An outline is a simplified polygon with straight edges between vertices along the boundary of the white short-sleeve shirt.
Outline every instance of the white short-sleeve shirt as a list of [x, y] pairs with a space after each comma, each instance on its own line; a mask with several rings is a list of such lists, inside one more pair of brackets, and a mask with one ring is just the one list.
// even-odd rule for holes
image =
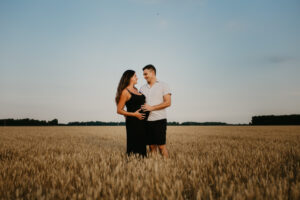
[[[161, 81], [157, 80], [150, 88], [150, 85], [148, 83], [142, 86], [140, 90], [140, 93], [144, 94], [146, 98], [146, 103], [151, 106], [157, 105], [163, 103], [163, 96], [167, 94], [171, 94], [171, 91], [168, 85], [168, 84], [165, 83]], [[167, 118], [166, 108], [159, 110], [151, 111], [147, 120], [150, 121], [154, 121]]]

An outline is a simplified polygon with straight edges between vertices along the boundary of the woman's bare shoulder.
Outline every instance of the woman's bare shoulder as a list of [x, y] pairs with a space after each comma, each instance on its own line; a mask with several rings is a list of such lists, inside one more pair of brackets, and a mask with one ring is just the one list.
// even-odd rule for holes
[[127, 96], [131, 96], [130, 95], [129, 91], [125, 88], [124, 90], [123, 88], [121, 95]]

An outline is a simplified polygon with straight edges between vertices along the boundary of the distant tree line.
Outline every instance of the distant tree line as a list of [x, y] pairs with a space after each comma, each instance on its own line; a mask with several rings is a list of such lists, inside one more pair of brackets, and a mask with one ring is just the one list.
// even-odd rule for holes
[[[190, 121], [181, 123], [173, 121], [174, 122], [167, 122], [167, 126], [211, 126], [240, 125], [296, 125], [300, 125], [300, 114], [295, 114], [293, 115], [280, 115], [276, 116], [276, 115], [253, 116], [251, 122], [248, 124], [228, 124], [224, 122], [194, 122]], [[37, 120], [26, 118], [24, 119], [0, 119], [0, 126], [57, 126], [55, 125], [62, 126], [124, 126], [126, 122], [108, 122], [96, 121], [80, 122], [74, 121], [76, 122], [70, 122], [66, 124], [59, 124], [57, 118], [50, 121], [42, 120]]]
[[121, 126], [125, 125], [125, 122], [110, 122], [94, 121], [90, 121], [86, 122], [70, 122], [67, 124], [65, 125], [70, 126]]
[[167, 125], [172, 126], [177, 126], [181, 124], [178, 122], [172, 121], [174, 122], [167, 122]]
[[26, 118], [24, 119], [0, 119], [0, 126], [51, 126], [58, 125], [58, 120], [56, 119], [50, 120], [52, 121], [41, 120], [37, 120]]
[[222, 122], [184, 122], [179, 125], [186, 126], [191, 126], [191, 125], [193, 126], [198, 125], [205, 126], [209, 126], [214, 125], [212, 126], [221, 125], [229, 125], [229, 124]]
[[[27, 119], [0, 119], [0, 126], [49, 126], [53, 125], [66, 126], [124, 126], [126, 122], [110, 122], [94, 121], [80, 122], [76, 121], [74, 122], [70, 122], [66, 124], [58, 123], [57, 119], [50, 120], [52, 121], [38, 120], [31, 119], [25, 118]], [[203, 123], [197, 122], [185, 122], [181, 123], [174, 121], [170, 122], [167, 122], [167, 125], [172, 126], [179, 126], [200, 125], [228, 125], [228, 124], [221, 122], [201, 122]]]
[[[75, 126], [108, 126], [112, 126], [125, 125], [125, 122], [107, 122], [95, 121], [92, 121], [88, 122], [70, 122], [66, 125]], [[184, 125], [182, 126], [193, 125], [228, 125], [227, 123], [219, 122], [202, 122], [204, 123], [196, 122], [185, 122], [181, 123], [173, 121], [174, 122], [167, 122], [167, 125], [172, 126], [179, 126]]]
[[252, 118], [251, 125], [300, 125], [300, 115], [296, 114], [292, 114], [294, 115], [271, 115], [257, 116], [253, 116]]
[[50, 121], [42, 120], [38, 120], [26, 118], [24, 119], [0, 119], [0, 126], [51, 126], [55, 125], [64, 126], [116, 126], [125, 125], [125, 122], [104, 122], [98, 121], [80, 122], [70, 122], [66, 124], [62, 124], [62, 123], [59, 124], [57, 119], [54, 119]]

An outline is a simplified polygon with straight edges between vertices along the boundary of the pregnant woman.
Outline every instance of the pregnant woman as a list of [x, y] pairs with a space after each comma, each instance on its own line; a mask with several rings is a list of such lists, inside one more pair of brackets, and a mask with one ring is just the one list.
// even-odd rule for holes
[[[134, 70], [126, 70], [123, 74], [120, 80], [117, 91], [116, 98], [117, 109], [117, 113], [125, 116], [126, 120], [127, 149], [127, 155], [136, 154], [143, 156], [146, 156], [146, 144], [145, 121], [150, 113], [141, 111], [141, 107], [145, 102], [145, 97], [143, 94], [139, 93], [135, 85], [138, 79]], [[125, 112], [124, 107], [126, 105], [127, 110]]]

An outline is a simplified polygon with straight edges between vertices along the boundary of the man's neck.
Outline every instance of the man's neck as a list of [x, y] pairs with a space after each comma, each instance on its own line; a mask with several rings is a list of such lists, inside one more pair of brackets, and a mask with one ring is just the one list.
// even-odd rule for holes
[[148, 83], [150, 86], [151, 87], [154, 85], [157, 80], [156, 77], [154, 78], [149, 82]]

